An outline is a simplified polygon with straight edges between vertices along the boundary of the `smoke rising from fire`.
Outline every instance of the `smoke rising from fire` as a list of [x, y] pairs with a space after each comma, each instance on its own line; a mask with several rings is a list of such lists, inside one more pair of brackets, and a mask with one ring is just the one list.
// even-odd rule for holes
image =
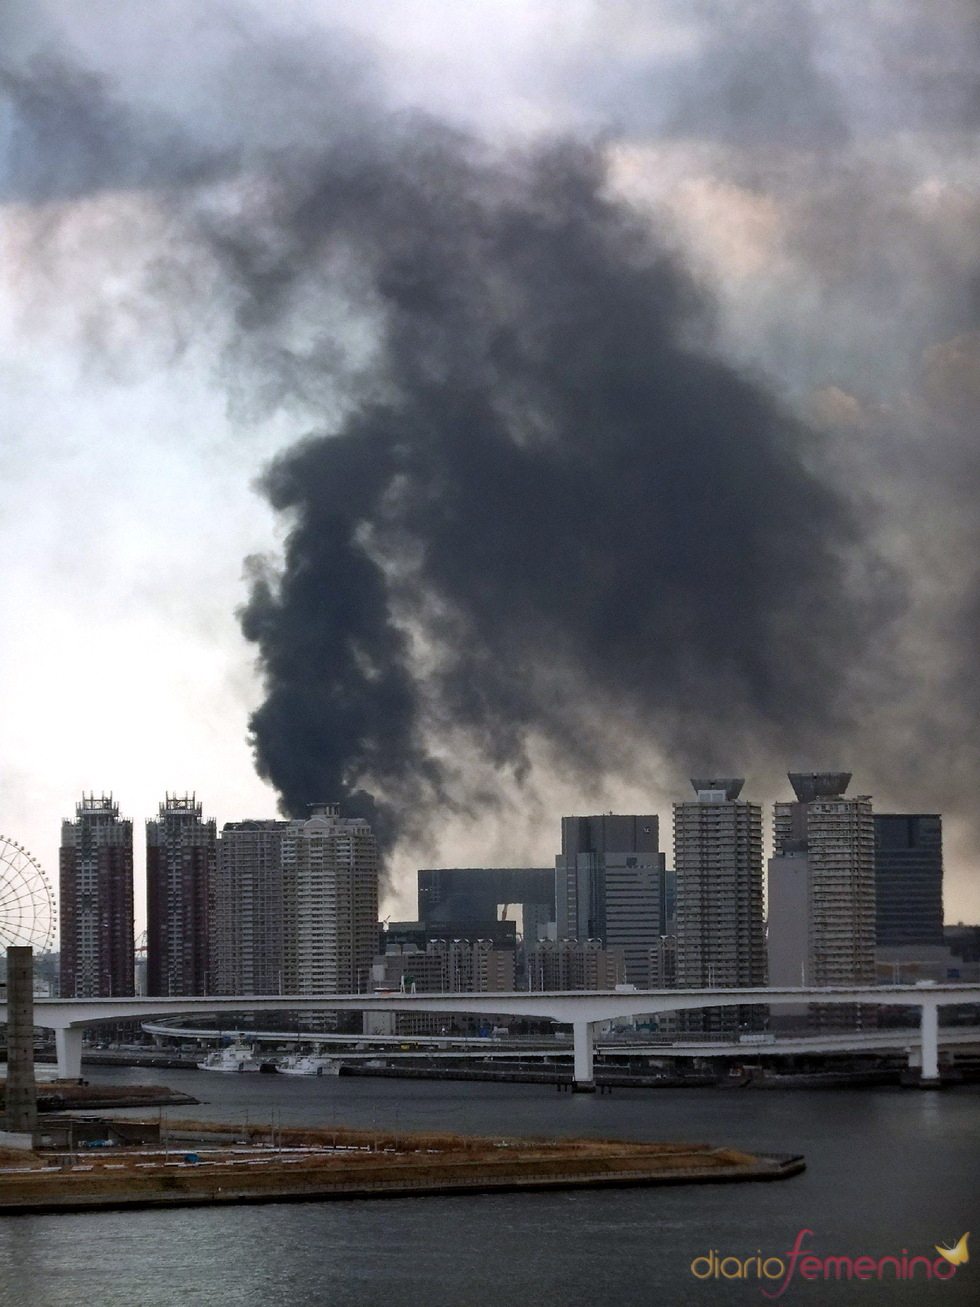
[[[582, 42], [544, 70], [555, 104], [578, 95], [587, 124], [615, 124], [607, 134], [548, 130], [515, 143], [387, 101], [378, 71], [349, 41], [206, 31], [186, 107], [49, 58], [8, 71], [5, 86], [14, 108], [4, 195], [39, 212], [37, 253], [51, 279], [51, 233], [70, 230], [74, 202], [98, 195], [137, 196], [144, 207], [120, 247], [127, 297], [151, 336], [169, 311], [182, 349], [207, 346], [239, 416], [289, 411], [309, 434], [276, 457], [259, 484], [285, 526], [282, 558], [252, 559], [241, 627], [257, 654], [266, 692], [251, 721], [258, 766], [291, 811], [334, 797], [377, 821], [387, 846], [417, 834], [434, 811], [476, 815], [545, 767], [591, 790], [651, 753], [678, 777], [693, 765], [750, 767], [768, 780], [789, 766], [846, 765], [891, 801], [970, 814], [975, 783], [976, 531], [977, 196], [968, 171], [977, 111], [976, 12], [949, 0], [945, 25], [930, 27], [919, 0], [834, 14], [819, 7], [707, 3], [660, 8], [704, 35], [644, 57], [645, 5], [602, 6], [605, 43]], [[97, 334], [114, 307], [107, 278], [100, 313], [86, 318], [91, 353], [113, 347]], [[624, 159], [650, 203], [640, 211], [623, 197]], [[729, 262], [693, 258], [713, 241]]]

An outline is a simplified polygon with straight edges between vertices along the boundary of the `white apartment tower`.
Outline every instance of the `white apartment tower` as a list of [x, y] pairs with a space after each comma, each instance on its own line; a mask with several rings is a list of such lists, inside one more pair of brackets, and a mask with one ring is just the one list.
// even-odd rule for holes
[[340, 817], [338, 804], [314, 805], [307, 820], [293, 820], [282, 834], [283, 946], [283, 993], [296, 994], [367, 992], [371, 987], [371, 969], [378, 942], [378, 853], [376, 840], [366, 820]]
[[829, 986], [875, 982], [875, 826], [870, 797], [844, 797], [852, 774], [844, 772], [788, 774], [797, 799], [774, 804], [774, 855], [769, 864], [769, 936], [770, 984], [784, 986], [806, 985]]
[[[766, 954], [763, 897], [762, 807], [739, 799], [744, 781], [740, 778], [691, 778], [697, 800], [674, 804], [674, 847], [676, 910], [675, 981], [678, 988], [727, 988], [764, 986], [766, 982]], [[756, 1024], [764, 1014], [757, 1008], [705, 1010], [704, 1027], [721, 1028], [738, 1022]], [[692, 1029], [703, 1027], [694, 1014], [685, 1023]]]

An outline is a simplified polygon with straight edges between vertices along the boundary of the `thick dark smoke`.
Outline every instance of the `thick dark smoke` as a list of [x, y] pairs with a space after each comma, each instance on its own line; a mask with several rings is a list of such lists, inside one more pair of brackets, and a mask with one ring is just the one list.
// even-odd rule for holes
[[[388, 848], [441, 811], [480, 812], [544, 767], [592, 790], [657, 755], [670, 774], [746, 765], [768, 781], [787, 766], [848, 768], [897, 806], [927, 805], [974, 820], [978, 703], [977, 453], [978, 373], [976, 127], [980, 110], [980, 20], [973, 0], [909, 1], [822, 7], [804, 0], [660, 0], [658, 11], [690, 23], [697, 37], [668, 49], [645, 2], [617, 0], [594, 8], [597, 36], [541, 64], [555, 103], [624, 134], [588, 147], [568, 140], [497, 152], [427, 117], [385, 108], [381, 74], [334, 33], [285, 45], [246, 23], [189, 62], [191, 103], [164, 110], [185, 71], [177, 61], [155, 96], [57, 68], [48, 60], [7, 76], [16, 111], [3, 192], [59, 221], [58, 199], [139, 188], [168, 232], [164, 250], [136, 230], [130, 292], [151, 323], [173, 303], [221, 353], [221, 376], [239, 411], [298, 413], [314, 433], [275, 460], [260, 484], [287, 531], [282, 561], [253, 560], [241, 627], [256, 649], [266, 693], [252, 720], [257, 763], [292, 812], [335, 797], [376, 821]], [[672, 237], [619, 201], [631, 169], [678, 223]], [[703, 231], [718, 270], [719, 307], [697, 286], [683, 249], [699, 258]], [[759, 359], [779, 388], [729, 361]]]
[[616, 751], [600, 716], [614, 709], [684, 766], [700, 757], [728, 755], [734, 743], [785, 747], [840, 726], [839, 697], [876, 614], [845, 561], [862, 543], [857, 517], [817, 476], [818, 441], [762, 387], [711, 356], [704, 305], [684, 272], [625, 208], [606, 197], [601, 151], [566, 145], [493, 162], [432, 124], [416, 124], [386, 154], [323, 155], [281, 175], [262, 239], [242, 223], [211, 237], [235, 283], [240, 316], [265, 331], [288, 319], [320, 274], [340, 257], [361, 269], [381, 339], [369, 373], [372, 390], [342, 423], [281, 456], [263, 480], [266, 494], [291, 523], [281, 575], [257, 577], [242, 622], [258, 648], [268, 694], [252, 720], [258, 764], [293, 812], [322, 795], [379, 794], [382, 829], [393, 840], [411, 815], [453, 800], [453, 770], [432, 747], [458, 731], [497, 767], [522, 775], [530, 737], [550, 744], [560, 765], [594, 777]]

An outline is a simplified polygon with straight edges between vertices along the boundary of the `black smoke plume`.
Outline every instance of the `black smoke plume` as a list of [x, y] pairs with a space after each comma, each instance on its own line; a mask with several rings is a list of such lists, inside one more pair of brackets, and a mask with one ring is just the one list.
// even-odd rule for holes
[[[294, 815], [324, 798], [372, 816], [387, 847], [422, 827], [434, 809], [478, 811], [540, 760], [586, 784], [627, 773], [647, 748], [681, 776], [691, 766], [850, 765], [873, 756], [888, 727], [857, 722], [904, 690], [884, 649], [905, 596], [877, 553], [882, 528], [864, 485], [842, 491], [830, 471], [825, 432], [805, 424], [763, 381], [728, 364], [714, 334], [712, 305], [665, 237], [614, 195], [606, 174], [611, 148], [564, 141], [498, 153], [421, 115], [387, 113], [369, 81], [337, 72], [336, 54], [306, 46], [256, 50], [219, 112], [201, 122], [126, 105], [111, 84], [42, 62], [5, 78], [18, 115], [5, 194], [54, 209], [58, 198], [144, 188], [169, 222], [166, 254], [134, 244], [134, 268], [151, 267], [144, 302], [199, 284], [201, 321], [233, 320], [223, 374], [239, 404], [320, 412], [316, 432], [273, 462], [261, 486], [288, 528], [281, 564], [255, 559], [241, 628], [256, 647], [266, 695], [251, 721], [257, 764]], [[851, 139], [840, 95], [811, 64], [815, 33], [805, 23], [785, 48], [767, 101], [752, 78], [763, 33], [709, 42], [703, 72], [677, 73], [658, 131], [717, 137], [750, 179], [764, 168], [751, 147], [807, 150], [811, 128], [824, 143], [818, 174]], [[812, 188], [802, 193], [799, 240], [826, 286], [846, 255], [831, 238], [842, 205]], [[859, 274], [892, 285], [858, 242], [843, 279], [861, 301], [873, 300]], [[765, 178], [783, 200], [809, 172], [801, 159], [784, 154], [786, 169]], [[807, 112], [786, 120], [783, 99], [807, 87]], [[786, 314], [786, 334], [806, 339], [809, 324]], [[643, 76], [653, 102], [660, 84], [656, 68]], [[167, 259], [183, 260], [184, 277], [165, 276]], [[788, 244], [794, 246], [794, 205], [786, 201]], [[833, 336], [816, 316], [813, 335]]]
[[[480, 757], [520, 779], [529, 769], [528, 741], [544, 741], [559, 767], [593, 778], [617, 757], [623, 720], [681, 767], [701, 758], [811, 743], [842, 727], [841, 694], [881, 611], [854, 568], [863, 546], [858, 514], [821, 479], [819, 440], [763, 387], [711, 354], [709, 309], [679, 263], [606, 188], [601, 149], [564, 144], [500, 159], [426, 122], [396, 132], [383, 149], [336, 150], [281, 166], [262, 229], [227, 223], [209, 236], [235, 286], [239, 317], [253, 343], [301, 312], [327, 269], [343, 266], [376, 330], [376, 347], [345, 418], [279, 457], [263, 479], [264, 492], [291, 524], [280, 572], [259, 565], [241, 625], [258, 649], [267, 695], [251, 721], [259, 767], [294, 813], [323, 796], [369, 811], [389, 844], [434, 806], [462, 801], [448, 741], [462, 738]], [[287, 363], [293, 387], [336, 365], [331, 342]]]

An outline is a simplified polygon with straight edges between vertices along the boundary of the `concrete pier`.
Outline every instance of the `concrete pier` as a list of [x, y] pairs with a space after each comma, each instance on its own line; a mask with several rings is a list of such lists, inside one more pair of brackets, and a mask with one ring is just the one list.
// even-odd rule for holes
[[921, 1007], [921, 1073], [919, 1084], [920, 1088], [939, 1088], [941, 1084], [938, 1062], [938, 1009], [936, 1003], [922, 1002]]
[[76, 1027], [55, 1028], [56, 1049], [59, 1079], [78, 1080], [81, 1076], [81, 1061], [83, 1037], [83, 1029]]
[[7, 973], [7, 1072], [5, 1092], [5, 1130], [11, 1134], [32, 1135], [37, 1127], [37, 1100], [34, 1066], [33, 951], [30, 946], [11, 946], [6, 950]]
[[594, 1093], [596, 1089], [594, 1077], [594, 1023], [585, 1021], [575, 1021], [573, 1025], [573, 1043], [574, 1065], [572, 1090], [576, 1093]]

